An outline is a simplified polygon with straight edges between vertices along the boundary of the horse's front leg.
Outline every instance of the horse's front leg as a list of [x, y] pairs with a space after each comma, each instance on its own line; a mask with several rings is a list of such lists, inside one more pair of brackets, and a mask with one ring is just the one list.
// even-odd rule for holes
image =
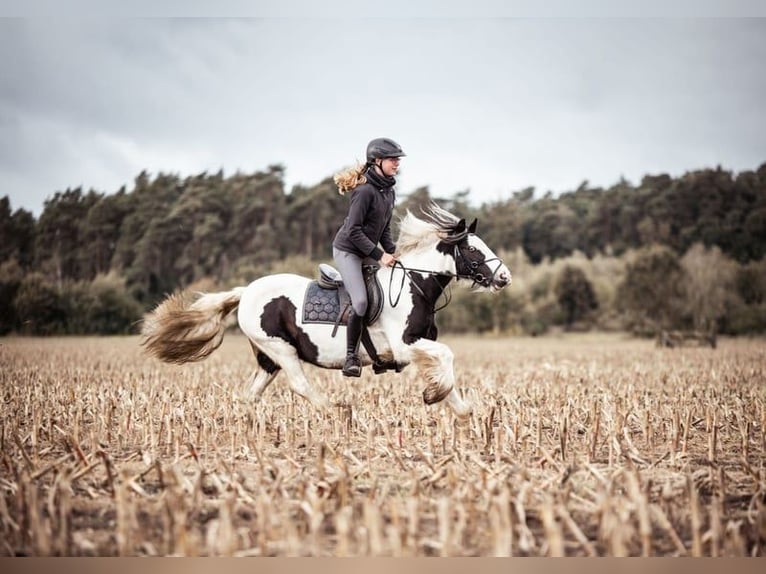
[[472, 406], [460, 396], [455, 388], [455, 381], [453, 365], [453, 354], [450, 348], [444, 344], [426, 339], [420, 339], [408, 346], [412, 361], [426, 380], [427, 384], [423, 392], [423, 399], [426, 404], [433, 404], [441, 401], [446, 398], [449, 405], [457, 416], [461, 418], [467, 418], [472, 412]]

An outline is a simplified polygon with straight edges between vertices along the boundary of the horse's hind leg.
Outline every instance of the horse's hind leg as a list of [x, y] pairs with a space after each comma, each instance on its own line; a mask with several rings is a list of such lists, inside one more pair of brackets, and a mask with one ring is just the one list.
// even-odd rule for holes
[[258, 366], [249, 380], [247, 384], [247, 391], [249, 396], [255, 400], [259, 400], [264, 391], [280, 371], [280, 367], [275, 363], [265, 354], [253, 346], [254, 353], [258, 362]]
[[268, 348], [269, 357], [277, 367], [285, 371], [289, 385], [292, 391], [306, 399], [316, 408], [323, 411], [329, 409], [329, 404], [326, 398], [313, 387], [306, 377], [296, 350], [290, 345], [286, 343], [274, 343]]
[[312, 386], [306, 377], [299, 360], [296, 355], [294, 360], [282, 363], [282, 367], [287, 375], [289, 384], [292, 390], [309, 401], [318, 410], [325, 411], [329, 409], [329, 404], [326, 398]]

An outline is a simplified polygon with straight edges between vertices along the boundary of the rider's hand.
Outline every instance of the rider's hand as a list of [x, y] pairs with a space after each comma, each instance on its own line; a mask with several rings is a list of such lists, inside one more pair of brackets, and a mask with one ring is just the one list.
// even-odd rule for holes
[[380, 262], [382, 266], [390, 267], [391, 266], [395, 263], [396, 259], [396, 257], [388, 253], [384, 252], [382, 256], [379, 261]]

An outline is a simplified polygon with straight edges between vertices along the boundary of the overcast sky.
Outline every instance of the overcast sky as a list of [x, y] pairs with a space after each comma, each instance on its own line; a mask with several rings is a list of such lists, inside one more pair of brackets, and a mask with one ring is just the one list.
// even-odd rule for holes
[[252, 172], [278, 162], [286, 166], [286, 186], [313, 184], [362, 158], [367, 140], [384, 135], [398, 141], [407, 152], [398, 181], [401, 195], [428, 184], [434, 196], [447, 196], [468, 188], [475, 203], [507, 198], [511, 192], [533, 185], [538, 194], [576, 189], [583, 180], [607, 188], [623, 177], [635, 184], [647, 173], [681, 175], [686, 171], [719, 165], [739, 173], [766, 162], [766, 19], [724, 18], [353, 18], [111, 18], [100, 15], [0, 19], [0, 196], [9, 195], [13, 209], [23, 207], [39, 215], [45, 199], [70, 186], [112, 193], [124, 185], [130, 190], [139, 171], [194, 175], [203, 171]]

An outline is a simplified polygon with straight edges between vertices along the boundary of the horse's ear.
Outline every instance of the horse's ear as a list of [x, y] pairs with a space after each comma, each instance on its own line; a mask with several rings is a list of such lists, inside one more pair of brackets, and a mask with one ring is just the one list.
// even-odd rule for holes
[[460, 219], [455, 228], [455, 232], [457, 233], [461, 233], [465, 231], [466, 227], [466, 222], [464, 218]]
[[468, 228], [468, 232], [471, 234], [475, 234], [476, 232], [477, 224], [478, 222], [476, 218], [471, 222], [471, 223]]

